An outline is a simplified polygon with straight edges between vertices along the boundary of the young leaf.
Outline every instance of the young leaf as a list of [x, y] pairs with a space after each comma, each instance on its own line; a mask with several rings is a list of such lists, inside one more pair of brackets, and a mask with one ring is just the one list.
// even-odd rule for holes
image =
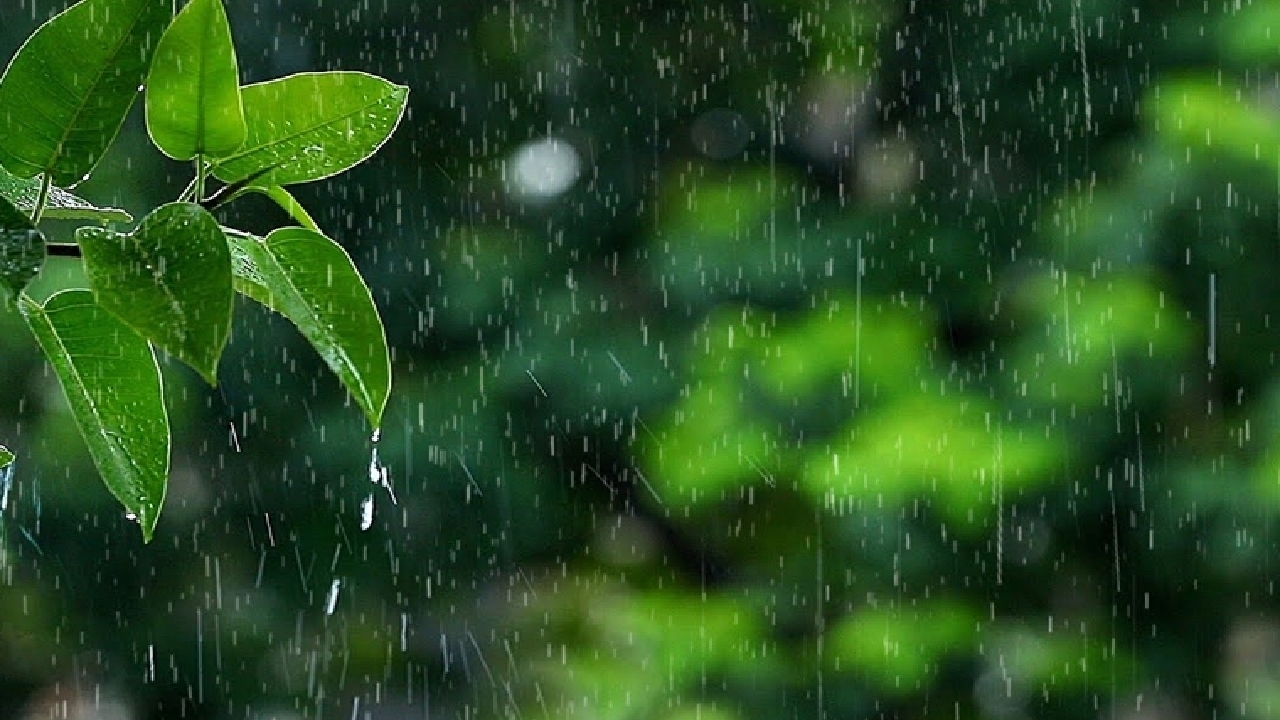
[[215, 164], [214, 176], [230, 184], [263, 169], [276, 166], [253, 183], [260, 186], [285, 185], [313, 181], [341, 173], [372, 155], [394, 131], [404, 111], [408, 89], [375, 76], [357, 72], [323, 72], [298, 74], [241, 88], [248, 134], [244, 147]]
[[43, 24], [17, 52], [0, 82], [0, 125], [0, 164], [23, 179], [43, 172], [50, 175], [55, 185], [66, 187], [79, 182], [92, 171], [119, 130], [147, 73], [154, 47], [171, 16], [171, 0], [84, 0]]
[[[84, 199], [58, 187], [54, 186], [50, 188], [43, 214], [43, 218], [59, 220], [85, 220], [126, 223], [132, 221], [132, 216], [122, 209], [96, 206]], [[29, 216], [37, 204], [41, 183], [41, 176], [22, 180], [0, 166], [0, 196], [9, 201], [25, 214]]]
[[145, 106], [147, 127], [153, 141], [162, 152], [176, 160], [188, 160], [196, 156], [223, 157], [232, 153], [244, 143], [246, 130], [239, 85], [237, 62], [227, 17], [221, 0], [191, 0], [173, 21], [160, 40], [147, 82]]
[[15, 298], [39, 272], [47, 255], [44, 235], [33, 226], [27, 216], [4, 197], [0, 195], [0, 284]]
[[369, 291], [346, 252], [332, 240], [315, 231], [293, 227], [274, 230], [265, 239], [227, 229], [238, 291], [283, 315], [296, 325], [357, 401], [374, 429], [379, 427], [390, 389], [390, 363], [383, 325]]
[[0, 470], [2, 470], [9, 466], [14, 461], [14, 455], [8, 450], [4, 446], [0, 446]]
[[211, 384], [216, 384], [216, 367], [229, 335], [233, 295], [231, 261], [226, 241], [215, 219], [200, 206], [190, 203], [173, 203], [162, 206], [147, 216], [132, 234], [121, 234], [103, 228], [83, 227], [76, 232], [91, 286], [99, 303], [144, 337], [193, 367]]
[[95, 464], [109, 490], [139, 522], [145, 541], [150, 541], [166, 495], [170, 436], [159, 367], [148, 343], [95, 303], [91, 293], [85, 290], [69, 290], [55, 294], [42, 307], [24, 294], [19, 301], [22, 313], [58, 377]]

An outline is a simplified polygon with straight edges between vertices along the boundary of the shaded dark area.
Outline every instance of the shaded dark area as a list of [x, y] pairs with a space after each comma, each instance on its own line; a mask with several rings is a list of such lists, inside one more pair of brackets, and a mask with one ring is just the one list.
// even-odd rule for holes
[[[1280, 488], [1275, 279], [1280, 271], [1280, 5], [1260, 0], [1235, 4], [1067, 1], [476, 2], [282, 0], [228, 4], [245, 83], [307, 69], [365, 70], [411, 86], [409, 114], [379, 155], [345, 175], [294, 190], [364, 271], [387, 325], [396, 382], [378, 451], [399, 501], [379, 495], [373, 529], [358, 529], [373, 445], [360, 412], [288, 322], [244, 302], [214, 390], [174, 362], [166, 367], [176, 438], [170, 498], [153, 543], [145, 546], [96, 476], [57, 389], [16, 311], [0, 308], [0, 440], [18, 455], [0, 516], [0, 716], [23, 718], [715, 718], [1270, 718], [1280, 713], [1280, 612], [1275, 595]], [[182, 191], [188, 170], [150, 149], [138, 116], [81, 195], [139, 212]], [[5, 57], [61, 4], [18, 0], [0, 7], [0, 53]], [[249, 231], [285, 222], [267, 202], [248, 197], [216, 211]], [[73, 281], [75, 261], [58, 257], [45, 271], [46, 290]]]

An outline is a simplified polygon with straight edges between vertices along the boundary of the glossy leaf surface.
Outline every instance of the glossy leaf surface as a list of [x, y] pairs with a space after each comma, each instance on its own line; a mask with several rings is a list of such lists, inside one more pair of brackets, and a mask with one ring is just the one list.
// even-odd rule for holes
[[233, 257], [237, 290], [285, 316], [294, 323], [354, 397], [372, 425], [379, 428], [390, 388], [390, 364], [384, 329], [368, 288], [344, 250], [329, 238], [306, 228], [281, 228], [262, 238], [234, 231], [227, 232]]
[[120, 128], [146, 76], [154, 48], [171, 16], [171, 0], [84, 0], [40, 26], [15, 55], [0, 82], [0, 150], [0, 164], [23, 179], [48, 172], [56, 186], [69, 187], [81, 181], [94, 169]]
[[216, 367], [229, 334], [233, 294], [230, 257], [224, 237], [215, 219], [200, 206], [189, 203], [175, 203], [163, 206], [147, 216], [133, 233], [123, 234], [100, 228], [82, 228], [75, 234], [83, 252], [86, 270], [99, 303], [139, 333], [197, 370], [209, 383], [216, 384]]
[[[126, 223], [132, 221], [132, 216], [122, 209], [96, 206], [87, 200], [56, 186], [52, 186], [49, 191], [42, 217], [47, 219], [62, 220], [84, 220]], [[8, 200], [29, 217], [38, 201], [41, 183], [41, 176], [22, 180], [0, 166], [0, 196]]]
[[54, 295], [42, 307], [24, 295], [20, 302], [22, 313], [50, 362], [64, 390], [73, 415], [107, 487], [139, 522], [145, 540], [150, 541], [166, 494], [170, 437], [159, 367], [149, 344], [94, 301], [89, 290], [69, 290]]
[[178, 15], [160, 40], [148, 80], [145, 105], [147, 126], [153, 141], [165, 154], [179, 160], [188, 160], [195, 156], [225, 157], [244, 144], [245, 124], [240, 95], [237, 61], [227, 17], [221, 0], [192, 0]]
[[273, 169], [259, 177], [253, 184], [263, 186], [296, 184], [325, 178], [346, 170], [372, 155], [392, 134], [404, 111], [408, 89], [375, 76], [357, 72], [298, 73], [281, 79], [246, 86], [242, 90], [248, 137], [242, 149], [215, 165], [214, 175], [224, 182], [232, 183], [274, 165]]

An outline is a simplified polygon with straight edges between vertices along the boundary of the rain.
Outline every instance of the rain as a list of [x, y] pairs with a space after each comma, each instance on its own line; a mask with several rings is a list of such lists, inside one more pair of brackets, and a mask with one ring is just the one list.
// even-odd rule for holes
[[[57, 378], [14, 302], [0, 298], [0, 444], [17, 458], [0, 472], [0, 718], [47, 720], [739, 720], [879, 718], [1186, 720], [1280, 718], [1280, 367], [1280, 294], [1280, 3], [1104, 0], [507, 0], [227, 0], [242, 86], [297, 73], [352, 70], [409, 87], [406, 112], [388, 141], [350, 171], [287, 188], [360, 270], [384, 323], [393, 381], [381, 428], [291, 320], [241, 296], [214, 385], [169, 352], [159, 354], [172, 433], [167, 497], [151, 543], [102, 481]], [[153, 148], [140, 101], [99, 166], [74, 189], [122, 232], [192, 187], [191, 167]], [[265, 194], [233, 194], [210, 212], [254, 238], [299, 221]], [[0, 6], [0, 61], [6, 62], [68, 0], [5, 0]], [[33, 298], [86, 284], [84, 267], [63, 246], [28, 289]], [[41, 225], [52, 241], [68, 243], [85, 210], [67, 201]], [[0, 272], [36, 247], [0, 229]]]

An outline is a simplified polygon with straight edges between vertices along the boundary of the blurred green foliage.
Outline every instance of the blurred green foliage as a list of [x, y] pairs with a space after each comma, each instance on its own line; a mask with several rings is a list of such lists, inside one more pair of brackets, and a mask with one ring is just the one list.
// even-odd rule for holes
[[[247, 81], [313, 67], [366, 69], [414, 87], [406, 123], [384, 153], [329, 190], [299, 189], [319, 223], [355, 255], [388, 322], [397, 386], [379, 448], [399, 500], [377, 496], [374, 529], [358, 531], [372, 445], [337, 384], [284, 323], [243, 306], [218, 391], [176, 388], [177, 472], [154, 545], [142, 548], [98, 484], [29, 342], [0, 343], [0, 439], [19, 455], [5, 510], [0, 572], [0, 715], [42, 711], [50, 693], [105, 687], [147, 717], [504, 717], [749, 720], [770, 718], [1280, 717], [1277, 521], [1280, 517], [1280, 383], [1276, 368], [1280, 213], [1277, 3], [912, 1], [333, 3], [283, 0], [229, 6]], [[549, 136], [573, 149], [580, 172], [562, 194], [515, 193], [518, 150]], [[148, 185], [86, 184], [85, 197], [132, 210], [172, 191], [168, 163], [156, 156]], [[6, 51], [52, 7], [0, 9]], [[227, 209], [238, 223], [269, 225], [271, 208], [251, 201]], [[21, 338], [13, 313], [0, 313], [0, 335]]]

